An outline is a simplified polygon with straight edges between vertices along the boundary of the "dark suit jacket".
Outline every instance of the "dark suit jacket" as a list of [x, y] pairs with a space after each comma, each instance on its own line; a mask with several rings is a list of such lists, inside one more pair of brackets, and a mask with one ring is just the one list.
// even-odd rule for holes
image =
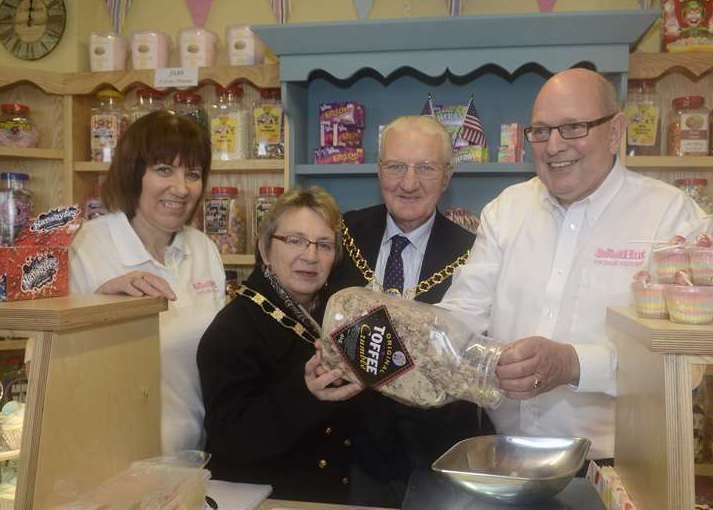
[[[365, 410], [361, 413], [362, 421], [354, 438], [356, 460], [368, 475], [379, 482], [404, 487], [412, 470], [419, 468], [429, 468], [431, 463], [455, 443], [465, 438], [495, 431], [486, 414], [480, 412], [476, 405], [461, 401], [451, 403], [439, 408], [425, 410], [406, 406], [368, 389], [359, 403]], [[420, 280], [427, 278], [468, 251], [474, 242], [475, 236], [437, 212], [422, 264]], [[381, 242], [386, 226], [386, 207], [382, 205], [345, 213], [345, 223], [371, 269], [375, 268]], [[349, 286], [364, 286], [367, 282], [346, 252], [340, 264], [333, 272], [328, 291], [333, 292]], [[421, 302], [438, 303], [452, 282], [450, 276], [429, 291], [416, 297]], [[381, 506], [401, 505], [398, 497], [393, 501], [380, 501]]]

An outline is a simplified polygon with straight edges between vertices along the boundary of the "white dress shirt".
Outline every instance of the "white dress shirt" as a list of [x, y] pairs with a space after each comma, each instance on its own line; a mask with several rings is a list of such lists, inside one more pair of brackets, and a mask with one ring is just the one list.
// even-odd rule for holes
[[455, 271], [453, 283], [440, 305], [455, 312], [476, 328], [505, 343], [529, 336], [540, 336], [573, 345], [581, 362], [579, 387], [562, 386], [527, 401], [505, 400], [499, 409], [488, 411], [499, 433], [547, 436], [581, 436], [593, 440], [589, 458], [609, 458], [614, 456], [614, 405], [617, 359], [613, 343], [607, 338], [605, 320], [607, 306], [627, 306], [630, 302], [630, 284], [635, 273], [648, 267], [651, 246], [630, 242], [634, 240], [667, 240], [677, 234], [690, 232], [700, 220], [702, 212], [691, 199], [670, 185], [629, 171], [617, 162], [601, 186], [588, 197], [565, 208], [552, 197], [538, 178], [508, 188], [484, 208], [478, 233], [468, 263]]
[[386, 226], [380, 247], [375, 270], [377, 281], [383, 284], [386, 263], [390, 254], [392, 237], [396, 235], [404, 236], [410, 241], [401, 253], [404, 272], [404, 295], [407, 295], [407, 291], [415, 288], [418, 283], [422, 264], [428, 242], [435, 220], [435, 211], [425, 223], [408, 233], [404, 233], [393, 220], [391, 214], [387, 214]]
[[173, 243], [166, 249], [164, 265], [155, 260], [149, 253], [123, 213], [113, 213], [84, 223], [73, 242], [70, 251], [70, 286], [72, 294], [90, 294], [107, 281], [132, 271], [144, 271], [160, 276], [168, 282], [177, 297], [159, 317], [160, 332], [162, 425], [161, 435], [163, 452], [169, 454], [184, 449], [202, 448], [205, 442], [203, 427], [204, 410], [196, 361], [197, 345], [204, 331], [224, 304], [225, 278], [221, 259], [215, 244], [202, 233], [191, 227], [186, 227], [174, 236]]

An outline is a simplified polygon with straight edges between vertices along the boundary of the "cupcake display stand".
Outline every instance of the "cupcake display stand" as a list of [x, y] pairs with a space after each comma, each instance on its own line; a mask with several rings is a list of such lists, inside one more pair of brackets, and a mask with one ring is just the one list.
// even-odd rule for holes
[[105, 296], [76, 296], [40, 300], [0, 303], [0, 332], [12, 336], [18, 332], [26, 333], [33, 338], [26, 409], [20, 451], [18, 481], [14, 509], [46, 509], [73, 499], [79, 494], [126, 468], [131, 461], [157, 455], [160, 451], [160, 376], [158, 329], [158, 313], [166, 309], [166, 301], [159, 298], [136, 298]]
[[637, 507], [649, 510], [689, 510], [695, 507], [695, 472], [708, 466], [695, 466], [694, 459], [692, 388], [695, 373], [703, 369], [702, 365], [713, 364], [713, 324], [701, 325], [678, 324], [666, 320], [638, 318], [633, 309], [616, 308], [608, 310], [607, 323], [609, 336], [618, 349], [615, 458], [617, 470], [627, 491]]

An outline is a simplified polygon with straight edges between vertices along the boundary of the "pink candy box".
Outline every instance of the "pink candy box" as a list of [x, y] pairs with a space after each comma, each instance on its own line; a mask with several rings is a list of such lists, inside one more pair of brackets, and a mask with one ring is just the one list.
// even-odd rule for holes
[[713, 322], [713, 287], [697, 286], [669, 285], [664, 289], [664, 293], [669, 314], [672, 321], [680, 323], [693, 324], [705, 324]]
[[676, 273], [680, 271], [688, 271], [690, 266], [689, 255], [688, 250], [684, 247], [680, 245], [674, 245], [661, 248], [657, 248], [654, 252], [653, 259], [656, 277], [659, 283], [673, 283]]
[[664, 291], [669, 285], [663, 284], [651, 284], [638, 281], [634, 281], [631, 285], [636, 311], [638, 316], [643, 318], [660, 319], [667, 319], [669, 315], [666, 306]]

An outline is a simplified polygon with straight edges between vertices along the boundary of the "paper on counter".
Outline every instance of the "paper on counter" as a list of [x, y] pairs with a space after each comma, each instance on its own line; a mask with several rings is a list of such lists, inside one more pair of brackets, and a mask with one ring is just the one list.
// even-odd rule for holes
[[268, 485], [237, 483], [215, 480], [208, 480], [207, 485], [207, 495], [214, 499], [218, 505], [218, 510], [254, 510], [269, 496], [272, 491], [272, 487]]

